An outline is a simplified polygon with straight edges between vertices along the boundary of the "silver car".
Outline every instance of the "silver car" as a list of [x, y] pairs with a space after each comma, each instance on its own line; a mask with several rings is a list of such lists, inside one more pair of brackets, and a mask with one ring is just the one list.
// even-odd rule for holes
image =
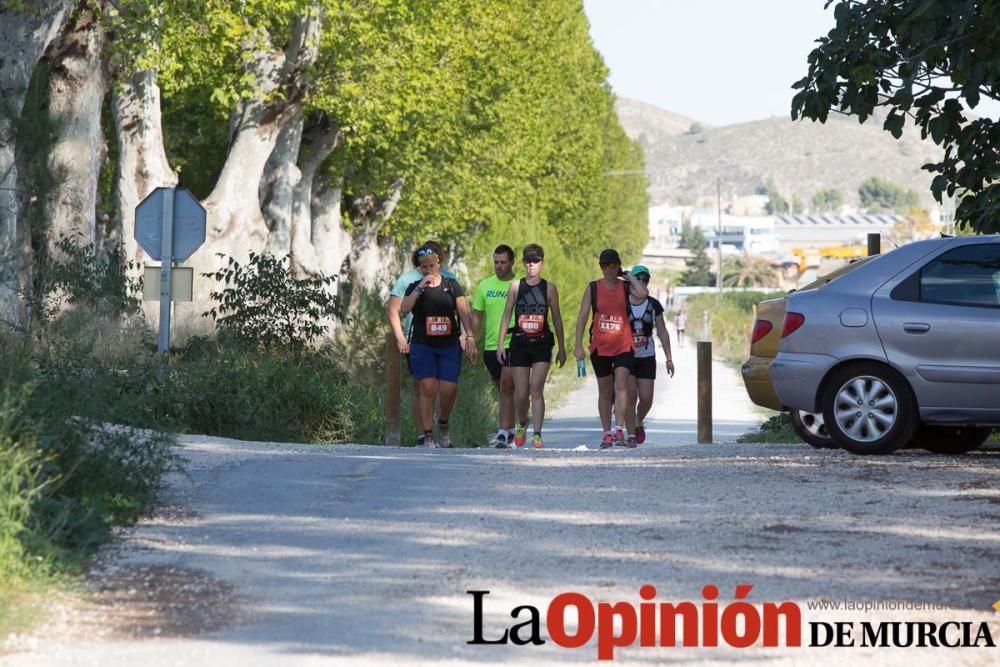
[[822, 413], [830, 435], [841, 447], [858, 454], [885, 454], [910, 445], [942, 453], [960, 453], [979, 447], [1000, 422], [1000, 235], [933, 239], [911, 243], [885, 254], [864, 259], [856, 269], [827, 284], [790, 295], [783, 326], [780, 350], [769, 370], [780, 401], [791, 408]]

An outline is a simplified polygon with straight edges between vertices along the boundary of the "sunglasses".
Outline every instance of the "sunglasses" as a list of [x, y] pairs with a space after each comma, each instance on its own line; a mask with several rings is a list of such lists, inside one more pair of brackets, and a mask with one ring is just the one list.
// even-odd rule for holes
[[610, 262], [600, 263], [600, 269], [616, 269], [620, 267], [620, 263]]
[[436, 254], [436, 250], [432, 248], [422, 248], [417, 250], [416, 254], [418, 257], [422, 257], [428, 255]]

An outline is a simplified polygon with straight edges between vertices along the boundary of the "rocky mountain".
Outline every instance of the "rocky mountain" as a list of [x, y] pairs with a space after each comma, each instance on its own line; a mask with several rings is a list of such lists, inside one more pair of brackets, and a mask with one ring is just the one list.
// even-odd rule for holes
[[712, 127], [647, 104], [618, 98], [618, 114], [627, 133], [644, 144], [651, 204], [673, 203], [694, 204], [710, 197], [714, 203], [717, 178], [721, 179], [723, 198], [755, 193], [772, 180], [781, 195], [790, 201], [796, 197], [807, 206], [812, 195], [819, 190], [831, 188], [841, 190], [847, 205], [858, 205], [858, 184], [872, 176], [878, 176], [916, 191], [925, 206], [935, 205], [928, 189], [934, 175], [920, 168], [924, 163], [940, 160], [940, 152], [931, 140], [921, 140], [918, 131], [909, 126], [898, 141], [882, 129], [882, 122], [877, 116], [860, 125], [856, 118], [831, 115], [826, 124], [775, 118], [721, 127]]

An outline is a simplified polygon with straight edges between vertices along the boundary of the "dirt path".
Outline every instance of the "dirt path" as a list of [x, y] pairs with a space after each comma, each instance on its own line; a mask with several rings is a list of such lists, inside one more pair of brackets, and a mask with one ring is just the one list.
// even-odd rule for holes
[[[678, 379], [665, 392], [651, 443], [634, 451], [597, 451], [555, 446], [542, 451], [424, 450], [353, 445], [328, 447], [243, 442], [203, 437], [182, 437], [188, 475], [173, 478], [159, 511], [103, 552], [91, 577], [107, 589], [89, 608], [72, 607], [34, 642], [11, 642], [4, 665], [378, 665], [393, 664], [594, 663], [596, 644], [570, 650], [556, 646], [469, 645], [473, 630], [472, 590], [490, 590], [484, 605], [484, 633], [493, 638], [512, 623], [510, 610], [519, 605], [533, 605], [542, 611], [557, 594], [575, 590], [594, 600], [640, 602], [639, 587], [653, 584], [658, 602], [702, 601], [703, 586], [718, 585], [722, 606], [732, 600], [737, 584], [753, 584], [750, 602], [791, 600], [801, 605], [802, 621], [984, 621], [1000, 641], [1000, 616], [989, 607], [999, 598], [1000, 450], [953, 458], [910, 452], [885, 458], [864, 458], [802, 446], [694, 445], [693, 421], [683, 407], [689, 398], [680, 377], [694, 369], [681, 362]], [[774, 664], [996, 665], [997, 649], [635, 648], [616, 651], [619, 662], [723, 664], [746, 660]], [[932, 603], [954, 607], [948, 610], [862, 612], [809, 610], [807, 604], [846, 600], [897, 604]], [[581, 393], [546, 431], [596, 427]], [[752, 423], [754, 413], [726, 400], [722, 414], [735, 417], [722, 433], [735, 434]]]

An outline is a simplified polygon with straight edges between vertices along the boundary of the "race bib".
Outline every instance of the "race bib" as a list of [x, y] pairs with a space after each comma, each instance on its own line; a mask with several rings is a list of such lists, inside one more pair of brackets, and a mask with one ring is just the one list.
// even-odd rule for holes
[[648, 337], [644, 334], [633, 334], [633, 342], [634, 346], [637, 350], [646, 348], [649, 341]]
[[448, 317], [428, 316], [426, 319], [426, 336], [449, 336], [452, 332], [452, 320]]
[[599, 332], [611, 334], [619, 334], [623, 331], [624, 317], [605, 314], [600, 314], [598, 324], [598, 328]]
[[517, 325], [523, 333], [530, 336], [542, 334], [545, 323], [545, 316], [540, 314], [522, 314], [518, 316]]

